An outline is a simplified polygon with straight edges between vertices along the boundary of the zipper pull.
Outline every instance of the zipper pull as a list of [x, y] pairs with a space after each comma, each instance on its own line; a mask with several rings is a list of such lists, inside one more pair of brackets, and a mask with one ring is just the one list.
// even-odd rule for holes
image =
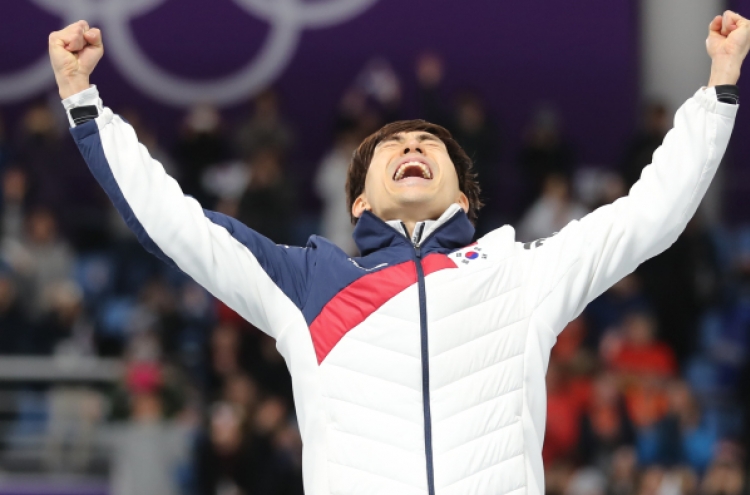
[[425, 224], [424, 222], [420, 222], [415, 225], [414, 229], [414, 233], [412, 237], [412, 243], [415, 247], [419, 247], [421, 244], [423, 234], [424, 230]]
[[[416, 224], [414, 234], [410, 239], [415, 250], [416, 256], [419, 259], [421, 259], [421, 249], [420, 244], [422, 235], [424, 228], [424, 223], [423, 222]], [[409, 238], [405, 223], [401, 222], [401, 225], [405, 234], [407, 238]]]

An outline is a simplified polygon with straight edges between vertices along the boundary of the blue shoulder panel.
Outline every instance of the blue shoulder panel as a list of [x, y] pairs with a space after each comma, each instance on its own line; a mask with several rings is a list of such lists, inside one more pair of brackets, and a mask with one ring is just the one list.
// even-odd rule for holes
[[205, 216], [214, 223], [224, 228], [239, 242], [251, 251], [263, 269], [276, 284], [298, 308], [302, 308], [308, 296], [311, 274], [317, 262], [317, 252], [313, 249], [278, 245], [269, 239], [246, 226], [241, 222], [226, 215], [204, 209]]
[[98, 182], [104, 190], [128, 226], [146, 250], [174, 268], [179, 269], [172, 259], [165, 254], [148, 235], [140, 222], [136, 217], [123, 195], [121, 190], [114, 177], [105, 155], [96, 121], [92, 120], [70, 129], [72, 135], [90, 170]]
[[308, 248], [316, 251], [316, 266], [311, 275], [314, 279], [314, 286], [308, 296], [306, 303], [301, 308], [308, 325], [320, 314], [326, 304], [340, 292], [358, 279], [365, 276], [410, 260], [411, 256], [411, 250], [406, 242], [404, 245], [381, 250], [363, 257], [351, 258], [337, 246], [325, 238], [313, 235], [308, 242]]

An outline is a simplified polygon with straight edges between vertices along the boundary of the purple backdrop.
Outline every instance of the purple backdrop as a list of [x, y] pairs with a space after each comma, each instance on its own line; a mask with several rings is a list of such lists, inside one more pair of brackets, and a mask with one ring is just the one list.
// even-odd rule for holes
[[[284, 109], [300, 135], [301, 175], [309, 174], [330, 141], [334, 108], [343, 91], [371, 56], [387, 57], [405, 82], [405, 117], [415, 116], [414, 59], [423, 50], [433, 50], [443, 55], [447, 66], [446, 94], [466, 86], [484, 94], [493, 113], [499, 118], [506, 142], [505, 161], [512, 159], [523, 124], [537, 101], [553, 102], [560, 110], [583, 163], [610, 164], [616, 162], [635, 121], [637, 94], [637, 48], [636, 3], [629, 0], [583, 0], [574, 4], [550, 0], [508, 2], [465, 0], [458, 2], [379, 0], [374, 6], [344, 24], [304, 32], [295, 55], [276, 83], [284, 98]], [[229, 0], [169, 0], [155, 10], [133, 21], [132, 27], [139, 44], [154, 62], [175, 74], [198, 79], [232, 73], [248, 61], [259, 48], [270, 27], [251, 17]], [[0, 75], [27, 65], [45, 53], [48, 31], [59, 28], [60, 20], [25, 0], [19, 0], [6, 6], [0, 22]], [[166, 139], [172, 136], [182, 109], [165, 106], [136, 91], [107, 56], [93, 77], [107, 104], [117, 110], [126, 106], [139, 108]], [[6, 115], [14, 116], [19, 105], [4, 104]], [[236, 117], [238, 110], [230, 108], [228, 114]]]
[[[747, 114], [750, 98], [750, 76], [746, 67], [739, 82], [741, 104], [744, 108], [738, 114], [726, 159], [727, 171], [725, 209], [730, 220], [736, 222], [747, 222], [750, 218], [750, 158], [750, 118]], [[750, 16], [750, 0], [729, 0], [727, 7], [746, 17]], [[745, 65], [750, 62], [746, 60]]]

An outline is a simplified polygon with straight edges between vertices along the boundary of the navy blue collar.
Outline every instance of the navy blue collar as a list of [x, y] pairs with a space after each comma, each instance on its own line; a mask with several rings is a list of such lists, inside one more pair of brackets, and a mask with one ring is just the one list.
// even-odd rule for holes
[[[409, 239], [369, 211], [365, 211], [358, 221], [353, 234], [354, 240], [360, 250], [362, 256], [366, 256], [381, 249], [398, 246], [413, 246]], [[460, 210], [444, 223], [438, 227], [425, 239], [421, 243], [422, 253], [427, 254], [433, 252], [448, 253], [472, 243], [475, 230], [464, 211]]]

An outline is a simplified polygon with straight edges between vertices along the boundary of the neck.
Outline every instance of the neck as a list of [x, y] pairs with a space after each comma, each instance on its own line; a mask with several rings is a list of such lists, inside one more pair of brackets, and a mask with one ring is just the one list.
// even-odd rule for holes
[[392, 220], [385, 220], [393, 227], [400, 231], [404, 227], [406, 236], [413, 240], [418, 224], [423, 223], [427, 223], [427, 228], [422, 230], [419, 237], [423, 237], [423, 234], [427, 233], [427, 236], [435, 226], [442, 223], [451, 217], [459, 209], [459, 205], [451, 205], [440, 215], [436, 217], [435, 215], [427, 215], [421, 218], [417, 218], [413, 216], [409, 216]]
[[416, 225], [421, 222], [437, 220], [444, 212], [442, 211], [438, 213], [432, 212], [432, 214], [424, 211], [418, 212], [406, 212], [402, 211], [388, 216], [392, 217], [385, 221], [397, 221], [403, 224], [405, 227], [409, 237], [413, 235]]
[[[444, 233], [436, 236], [431, 246], [435, 248], [458, 247], [465, 246], [470, 243], [475, 231], [464, 214], [460, 215], [456, 222], [451, 222], [461, 210], [461, 205], [453, 204], [436, 220], [422, 219], [416, 219], [412, 217], [390, 220], [368, 212], [357, 225], [354, 232], [354, 238], [363, 256], [367, 256], [379, 249], [400, 244], [401, 235], [414, 244], [414, 233], [420, 234], [417, 242], [421, 245], [428, 241], [439, 230]], [[454, 227], [443, 231], [442, 227], [450, 223], [455, 223]], [[419, 228], [420, 222], [424, 222], [424, 229]], [[383, 223], [387, 226], [387, 230], [383, 230]]]

